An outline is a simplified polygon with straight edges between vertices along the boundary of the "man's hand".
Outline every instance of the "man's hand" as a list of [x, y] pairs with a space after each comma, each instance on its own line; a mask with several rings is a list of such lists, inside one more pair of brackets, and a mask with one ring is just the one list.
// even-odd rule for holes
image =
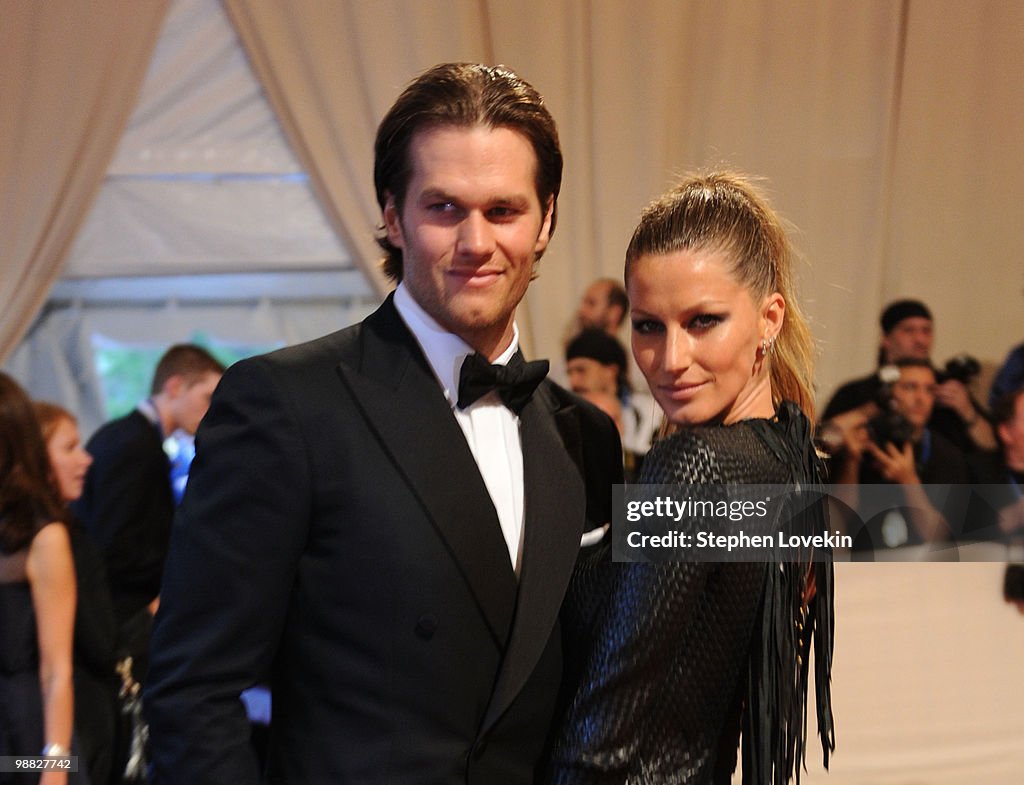
[[872, 442], [868, 442], [867, 448], [874, 458], [878, 469], [886, 480], [903, 485], [914, 484], [920, 484], [920, 480], [917, 474], [912, 444], [908, 441], [901, 450], [891, 443], [886, 443], [884, 451]]
[[949, 379], [936, 387], [936, 403], [955, 410], [962, 420], [968, 424], [972, 424], [978, 416], [966, 387], [963, 383], [955, 379]]
[[[842, 434], [843, 448], [849, 461], [858, 464], [862, 455], [870, 441], [867, 426], [868, 420], [875, 414], [865, 407], [859, 407], [833, 417], [830, 421]], [[873, 403], [869, 405], [877, 412], [877, 408]]]
[[961, 382], [951, 378], [936, 388], [936, 402], [954, 410], [967, 427], [967, 435], [978, 448], [985, 450], [995, 450], [998, 446], [993, 428], [987, 419], [981, 415], [975, 407], [966, 386]]

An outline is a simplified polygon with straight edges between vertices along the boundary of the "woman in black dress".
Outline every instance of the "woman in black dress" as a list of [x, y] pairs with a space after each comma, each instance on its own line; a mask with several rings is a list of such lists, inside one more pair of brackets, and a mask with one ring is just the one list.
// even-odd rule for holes
[[[76, 596], [76, 585], [68, 531], [63, 521], [63, 506], [50, 482], [50, 468], [47, 453], [30, 401], [20, 387], [7, 375], [0, 372], [0, 756], [70, 756], [73, 723], [72, 646]], [[38, 779], [39, 785], [64, 785], [69, 781], [67, 771], [46, 770]], [[36, 776], [20, 773], [0, 774], [0, 782], [36, 783]]]
[[[101, 552], [66, 507], [76, 577], [78, 602], [75, 616], [73, 653], [75, 737], [80, 752], [79, 767], [88, 772], [91, 785], [100, 785], [119, 780], [114, 774], [115, 769], [123, 768], [123, 761], [116, 761], [115, 738], [118, 721], [117, 695], [121, 683], [116, 677], [116, 620]], [[86, 472], [93, 461], [81, 441], [76, 418], [69, 411], [53, 403], [37, 401], [32, 405], [46, 445], [50, 461], [52, 483], [64, 504], [69, 505], [81, 496]]]
[[[813, 638], [819, 729], [826, 758], [834, 746], [829, 691], [832, 639], [831, 562], [612, 564], [607, 550], [580, 561], [563, 610], [566, 668], [565, 715], [554, 733], [546, 781], [563, 784], [648, 783], [729, 783], [743, 732], [743, 783], [770, 785], [788, 782], [803, 756], [809, 654]], [[820, 466], [810, 440], [812, 340], [792, 293], [792, 251], [780, 220], [749, 182], [737, 174], [721, 173], [691, 178], [646, 209], [626, 254], [626, 281], [631, 303], [634, 355], [673, 432], [653, 446], [644, 463], [640, 484], [729, 485], [742, 484], [817, 485]], [[824, 514], [816, 504], [811, 517]]]

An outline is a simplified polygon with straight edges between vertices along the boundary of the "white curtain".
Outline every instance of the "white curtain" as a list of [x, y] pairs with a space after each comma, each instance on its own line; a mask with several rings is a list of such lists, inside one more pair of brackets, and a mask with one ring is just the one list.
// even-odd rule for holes
[[29, 0], [1, 0], [0, 5], [0, 299], [0, 361], [12, 352], [44, 303], [54, 281], [59, 277], [68, 249], [91, 204], [132, 107], [166, 9], [167, 0], [139, 0], [128, 14], [117, 0], [97, 0], [91, 3], [48, 3]]
[[[132, 275], [161, 275], [294, 270], [353, 269], [351, 256], [326, 219], [299, 162], [289, 147], [220, 3], [213, 0], [173, 0], [135, 106], [96, 201], [69, 254], [64, 276], [74, 278]], [[368, 283], [352, 294], [371, 291]]]
[[[370, 184], [374, 126], [401, 88], [421, 70], [440, 60], [462, 59], [509, 63], [540, 88], [559, 123], [567, 160], [559, 226], [523, 312], [524, 336], [534, 355], [559, 358], [564, 328], [586, 283], [598, 276], [620, 276], [622, 251], [641, 207], [689, 169], [730, 165], [764, 177], [777, 206], [798, 228], [796, 240], [807, 261], [800, 270], [801, 294], [821, 347], [817, 387], [824, 398], [842, 381], [873, 367], [881, 307], [896, 297], [917, 296], [927, 300], [937, 318], [937, 360], [965, 350], [993, 362], [1024, 337], [1019, 260], [1024, 255], [1023, 182], [1024, 128], [1024, 4], [993, 0], [963, 3], [952, 0], [774, 0], [672, 1], [562, 0], [505, 4], [479, 0], [266, 3], [232, 0], [226, 4], [247, 43], [260, 81], [255, 80], [220, 5], [208, 0], [175, 0], [139, 105], [115, 158], [111, 180], [71, 254], [73, 275], [329, 268], [375, 270], [374, 227], [379, 219]], [[139, 182], [146, 172], [178, 173], [208, 171], [214, 183]], [[215, 179], [243, 170], [276, 179], [273, 184]], [[286, 143], [258, 87], [262, 82], [288, 134]], [[321, 211], [307, 182], [287, 180], [305, 165], [311, 172]], [[364, 291], [381, 291], [377, 277]], [[241, 192], [263, 193], [247, 203]]]
[[[403, 85], [437, 60], [465, 59], [507, 63], [539, 87], [559, 123], [566, 159], [559, 227], [522, 313], [534, 354], [559, 358], [565, 326], [585, 285], [598, 276], [620, 276], [623, 250], [641, 208], [688, 169], [728, 166], [763, 177], [778, 209], [797, 226], [796, 241], [806, 260], [800, 271], [802, 297], [821, 347], [817, 387], [824, 398], [843, 380], [872, 368], [878, 339], [878, 313], [888, 301], [905, 295], [925, 298], [937, 316], [937, 359], [964, 349], [992, 361], [1024, 335], [1015, 264], [1024, 249], [1024, 226], [1013, 217], [1024, 198], [1020, 177], [1024, 99], [1019, 88], [1024, 48], [1024, 4], [999, 2], [759, 0], [670, 2], [662, 0], [520, 3], [456, 0], [433, 3], [362, 2], [268, 4], [247, 0], [228, 0], [232, 13], [294, 144], [322, 181], [318, 192], [333, 208], [365, 269], [373, 266], [375, 250], [365, 243], [378, 219], [370, 184], [370, 148], [375, 124]], [[978, 281], [978, 264], [993, 274]]]

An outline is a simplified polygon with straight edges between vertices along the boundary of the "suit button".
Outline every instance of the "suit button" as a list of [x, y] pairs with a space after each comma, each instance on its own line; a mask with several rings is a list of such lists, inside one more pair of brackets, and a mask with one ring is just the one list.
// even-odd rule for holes
[[420, 638], [424, 640], [430, 640], [435, 634], [438, 624], [438, 620], [434, 615], [428, 614], [422, 616], [418, 619], [414, 628], [415, 634]]

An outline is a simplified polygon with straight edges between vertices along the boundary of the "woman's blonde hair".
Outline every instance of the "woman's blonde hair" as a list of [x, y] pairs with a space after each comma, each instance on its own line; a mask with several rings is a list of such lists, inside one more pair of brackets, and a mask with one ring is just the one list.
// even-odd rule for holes
[[784, 321], [770, 356], [769, 365], [773, 402], [776, 406], [784, 399], [795, 401], [812, 422], [814, 418], [813, 381], [813, 340], [796, 298], [793, 278], [794, 252], [782, 220], [747, 176], [732, 172], [716, 172], [691, 176], [646, 208], [628, 246], [625, 263], [625, 277], [628, 284], [633, 265], [641, 256], [669, 254], [684, 250], [724, 252], [732, 262], [732, 272], [757, 302], [777, 291], [785, 301]]

